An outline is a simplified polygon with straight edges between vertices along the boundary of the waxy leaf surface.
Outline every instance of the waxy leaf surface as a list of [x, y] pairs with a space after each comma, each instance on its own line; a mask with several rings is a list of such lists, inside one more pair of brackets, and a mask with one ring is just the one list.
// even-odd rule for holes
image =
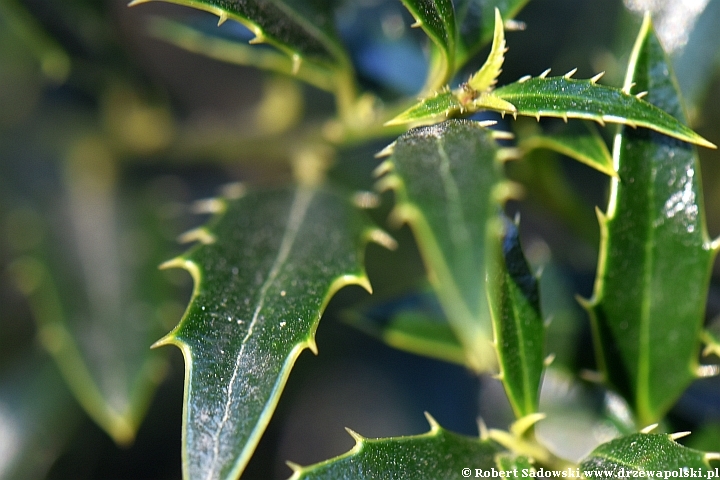
[[455, 5], [455, 15], [457, 20], [459, 41], [458, 46], [458, 66], [462, 65], [473, 56], [488, 42], [492, 39], [495, 25], [494, 12], [497, 7], [503, 19], [512, 19], [530, 0], [456, 0]]
[[296, 189], [250, 193], [236, 200], [222, 201], [223, 209], [210, 224], [194, 234], [201, 242], [183, 256], [169, 262], [167, 266], [180, 266], [190, 271], [196, 283], [191, 302], [181, 322], [160, 344], [173, 343], [182, 349], [186, 362], [183, 458], [185, 479], [234, 479], [242, 472], [270, 418], [296, 358], [305, 347], [315, 350], [314, 335], [322, 312], [333, 293], [344, 285], [355, 283], [369, 287], [362, 266], [362, 251], [370, 228], [364, 215], [343, 197], [322, 190], [300, 187]]
[[[710, 468], [708, 461], [709, 455], [704, 452], [685, 447], [675, 442], [671, 434], [650, 434], [638, 433], [617, 438], [599, 446], [581, 463], [580, 468], [587, 478], [618, 479], [631, 477], [635, 474], [639, 476], [649, 477], [648, 473], [662, 476], [667, 472], [682, 476], [682, 472], [693, 473], [698, 477], [705, 478]], [[593, 476], [588, 475], [593, 471]]]
[[521, 248], [518, 229], [515, 224], [503, 217], [503, 234], [501, 252], [496, 258], [499, 264], [489, 279], [489, 295], [494, 327], [496, 348], [498, 353], [501, 379], [516, 417], [520, 418], [536, 412], [538, 407], [540, 381], [542, 376], [544, 355], [544, 324], [540, 311], [540, 298], [537, 279], [530, 270]]
[[430, 71], [428, 75], [427, 86], [432, 89], [439, 88], [449, 81], [455, 71], [456, 27], [452, 0], [400, 0], [414, 17], [417, 23], [431, 39], [436, 47], [436, 51], [431, 59]]
[[377, 479], [458, 480], [468, 477], [462, 473], [471, 466], [473, 475], [476, 469], [489, 470], [496, 467], [495, 456], [502, 448], [492, 441], [458, 435], [443, 429], [433, 422], [431, 430], [425, 434], [413, 436], [378, 439], [366, 439], [353, 432], [357, 443], [354, 448], [345, 454], [318, 464], [305, 467], [293, 466], [295, 472], [290, 480], [366, 480]]
[[613, 166], [613, 159], [604, 140], [592, 125], [587, 123], [589, 132], [585, 134], [536, 134], [522, 139], [519, 143], [520, 148], [526, 151], [543, 148], [554, 151], [585, 164], [596, 170], [611, 176], [617, 176]]
[[[250, 29], [257, 36], [253, 42], [266, 42], [275, 46], [284, 51], [297, 62], [308, 60], [323, 64], [349, 66], [349, 60], [335, 32], [333, 24], [334, 20], [330, 2], [294, 0], [161, 0], [207, 11], [217, 15], [221, 23], [229, 19], [239, 21]], [[156, 0], [134, 0], [130, 5], [145, 3]]]
[[[645, 127], [685, 141], [708, 147], [714, 146], [661, 108], [616, 88], [598, 84], [591, 79], [585, 80], [577, 80], [564, 76], [544, 78], [540, 76], [509, 84], [494, 90], [494, 95], [514, 105], [518, 115], [537, 117], [578, 118], [592, 120], [601, 123], [616, 123], [636, 127]], [[637, 93], [645, 91], [636, 88]]]
[[[588, 306], [593, 322], [599, 363], [608, 381], [630, 401], [641, 425], [653, 423], [662, 417], [696, 376], [700, 331], [702, 327], [710, 272], [714, 254], [706, 232], [698, 158], [693, 146], [647, 130], [623, 128], [613, 149], [619, 179], [613, 179], [608, 212], [600, 217], [602, 235], [600, 260], [593, 298]], [[648, 91], [648, 101], [684, 120], [682, 108], [667, 59], [647, 19], [632, 54], [625, 85], [636, 84], [636, 89]]]
[[491, 343], [492, 329], [486, 290], [485, 270], [490, 266], [489, 256], [497, 253], [495, 246], [499, 241], [498, 226], [493, 222], [500, 208], [497, 188], [501, 178], [496, 158], [498, 149], [491, 133], [474, 122], [451, 120], [434, 126], [416, 128], [401, 136], [390, 149], [392, 157], [379, 167], [379, 173], [386, 173], [377, 186], [392, 189], [396, 192], [396, 206], [392, 215], [398, 221], [408, 223], [414, 232], [428, 272], [430, 282], [435, 291], [452, 327], [465, 347], [468, 364], [477, 371], [493, 370], [498, 362]]

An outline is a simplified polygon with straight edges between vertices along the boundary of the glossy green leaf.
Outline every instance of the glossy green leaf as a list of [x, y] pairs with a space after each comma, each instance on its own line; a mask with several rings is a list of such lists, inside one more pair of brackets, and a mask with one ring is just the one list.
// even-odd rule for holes
[[492, 39], [495, 26], [494, 11], [498, 9], [503, 19], [512, 19], [530, 0], [455, 0], [455, 8], [459, 37], [457, 58], [459, 67], [472, 57], [488, 42]]
[[[256, 36], [250, 43], [267, 43], [276, 47], [288, 55], [292, 62], [291, 73], [299, 72], [302, 68], [303, 63], [313, 63], [306, 67], [306, 75], [310, 70], [315, 77], [324, 68], [330, 68], [334, 73], [327, 81], [321, 80], [322, 83], [332, 82], [341, 116], [349, 115], [356, 96], [356, 89], [353, 65], [334, 29], [334, 13], [331, 8], [332, 3], [324, 1], [284, 0], [133, 0], [131, 6], [154, 1], [163, 1], [191, 7], [210, 12], [218, 16], [220, 24], [229, 19], [235, 20], [243, 24]], [[280, 68], [276, 57], [269, 57], [274, 69]]]
[[193, 249], [166, 265], [186, 268], [194, 276], [195, 286], [190, 305], [178, 326], [157, 344], [174, 344], [181, 348], [186, 361], [186, 379], [183, 427], [183, 458], [185, 479], [234, 479], [242, 472], [268, 423], [296, 358], [306, 348], [316, 351], [314, 336], [320, 316], [331, 296], [342, 286], [355, 283], [370, 288], [362, 266], [362, 252], [368, 236], [373, 232], [365, 216], [345, 198], [323, 190], [299, 187], [293, 190], [267, 191], [247, 194], [235, 200], [220, 200], [212, 204], [219, 213], [208, 226], [190, 233], [189, 237], [201, 240]]
[[456, 27], [452, 0], [401, 0], [416, 20], [415, 26], [421, 27], [430, 38], [437, 49], [432, 56], [426, 87], [431, 90], [438, 89], [447, 83], [455, 72]]
[[[618, 438], [599, 446], [581, 463], [580, 467], [586, 478], [617, 479], [632, 477], [634, 475], [650, 477], [650, 474], [664, 478], [667, 471], [669, 476], [693, 476], [705, 479], [710, 468], [708, 460], [717, 457], [717, 454], [710, 454], [682, 446], [674, 441], [675, 435], [669, 434], [652, 434], [638, 433]], [[687, 475], [682, 474], [687, 471]]]
[[[26, 242], [32, 246], [12, 264], [12, 273], [20, 289], [26, 296], [37, 325], [39, 341], [53, 357], [70, 389], [89, 416], [119, 444], [127, 445], [133, 440], [156, 388], [165, 374], [166, 354], [150, 350], [151, 343], [163, 332], [163, 313], [166, 307], [172, 308], [171, 287], [157, 270], [157, 265], [166, 254], [169, 243], [160, 231], [156, 207], [148, 196], [139, 192], [117, 191], [107, 176], [113, 167], [98, 144], [80, 142], [70, 159], [66, 180], [67, 209], [50, 210], [65, 222], [67, 230], [52, 228], [37, 209], [19, 209], [11, 214], [12, 234], [20, 238], [26, 232], [37, 230], [40, 239]], [[137, 256], [121, 257], [121, 253], [133, 245]]]
[[[333, 15], [328, 2], [289, 0], [238, 0], [234, 1], [216, 0], [161, 0], [210, 12], [218, 16], [220, 24], [229, 19], [235, 20], [247, 26], [256, 36], [252, 43], [269, 43], [284, 51], [296, 61], [310, 60], [328, 64], [345, 63], [347, 57], [333, 28]], [[129, 4], [132, 6], [157, 0], [134, 0]]]
[[349, 431], [357, 443], [349, 452], [330, 460], [306, 467], [290, 464], [295, 471], [290, 480], [358, 480], [385, 479], [450, 480], [467, 478], [469, 468], [474, 476], [475, 468], [484, 471], [496, 468], [494, 458], [500, 447], [492, 441], [458, 435], [441, 428], [430, 416], [431, 430], [427, 433], [413, 436], [378, 439], [367, 439], [354, 432]]
[[444, 90], [435, 93], [431, 96], [421, 100], [410, 108], [386, 123], [386, 125], [398, 125], [415, 122], [431, 121], [440, 118], [453, 116], [458, 113], [462, 113], [465, 110], [454, 92], [449, 90]]
[[588, 130], [588, 134], [569, 134], [565, 133], [553, 134], [538, 134], [523, 138], [519, 143], [519, 147], [526, 152], [536, 149], [549, 149], [585, 164], [597, 170], [610, 176], [617, 176], [613, 166], [613, 159], [604, 140], [597, 130], [591, 125], [586, 123]]
[[333, 92], [336, 86], [333, 71], [323, 65], [311, 62], [306, 62], [294, 66], [292, 58], [275, 49], [264, 49], [219, 37], [208, 35], [199, 30], [181, 23], [163, 18], [153, 18], [149, 26], [150, 33], [156, 37], [183, 49], [225, 62], [246, 66], [250, 66], [270, 71], [292, 76], [318, 88]]
[[408, 308], [393, 314], [389, 320], [383, 322], [372, 318], [365, 314], [356, 312], [349, 314], [347, 320], [349, 324], [368, 334], [381, 340], [390, 346], [407, 352], [457, 364], [465, 365], [466, 359], [463, 347], [444, 316], [440, 313], [426, 311], [421, 308]]
[[540, 382], [543, 372], [544, 350], [544, 324], [540, 311], [540, 299], [537, 279], [530, 270], [521, 248], [517, 226], [503, 217], [503, 234], [501, 252], [497, 256], [499, 265], [490, 276], [488, 282], [490, 303], [494, 327], [494, 337], [499, 360], [500, 377], [516, 417], [520, 418], [536, 412], [538, 407]]
[[83, 417], [81, 412], [54, 365], [44, 352], [36, 350], [22, 357], [20, 364], [4, 369], [0, 375], [0, 424], [1, 453], [0, 458], [0, 480], [34, 480], [45, 477], [52, 464], [63, 451], [74, 432], [77, 425]]
[[[587, 306], [592, 318], [599, 364], [607, 380], [631, 402], [641, 425], [652, 423], [660, 419], [696, 376], [700, 332], [703, 322], [708, 283], [714, 252], [706, 232], [698, 157], [693, 146], [649, 131], [623, 128], [614, 145], [614, 159], [620, 179], [612, 179], [611, 196], [607, 213], [599, 215], [602, 233], [600, 260], [593, 298]], [[649, 91], [648, 101], [683, 120], [683, 111], [666, 57], [651, 28], [650, 21], [646, 18], [631, 57], [626, 80], [627, 89], [634, 82], [636, 89]]]
[[[576, 80], [567, 75], [558, 77], [546, 77], [542, 75], [538, 77], [521, 79], [520, 81], [506, 85], [495, 90], [494, 95], [514, 105], [518, 115], [537, 117], [577, 118], [597, 121], [599, 124], [614, 123], [635, 127], [645, 127], [688, 142], [712, 148], [716, 147], [672, 116], [656, 106], [620, 89], [595, 83], [598, 77], [585, 80]], [[644, 91], [638, 89], [639, 94]]]
[[396, 206], [391, 217], [399, 223], [408, 223], [414, 232], [432, 285], [453, 329], [465, 348], [467, 363], [476, 371], [494, 370], [497, 361], [492, 342], [492, 329], [486, 291], [485, 271], [491, 266], [491, 256], [498, 252], [499, 232], [495, 219], [501, 205], [501, 176], [497, 159], [498, 148], [490, 133], [475, 122], [451, 120], [434, 126], [416, 128], [403, 135], [386, 151], [392, 157], [379, 167], [378, 173], [385, 175], [378, 184], [380, 189], [392, 188], [396, 194]]

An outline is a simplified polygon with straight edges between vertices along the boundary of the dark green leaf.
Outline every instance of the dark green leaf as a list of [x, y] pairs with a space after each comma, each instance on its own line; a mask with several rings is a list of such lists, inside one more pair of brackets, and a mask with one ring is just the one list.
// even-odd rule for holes
[[390, 346], [408, 352], [458, 364], [465, 365], [466, 357], [462, 346], [442, 313], [425, 311], [421, 308], [408, 308], [393, 314], [390, 319], [385, 322], [378, 321], [362, 313], [352, 312], [348, 317], [348, 323], [364, 332], [381, 340]]
[[[348, 63], [347, 56], [336, 35], [333, 24], [333, 13], [329, 7], [329, 2], [292, 0], [161, 0], [207, 11], [218, 16], [220, 24], [229, 19], [244, 23], [256, 36], [252, 43], [269, 43], [286, 52], [296, 62], [307, 60], [329, 64], [339, 64], [344, 66]], [[132, 6], [156, 0], [134, 0], [129, 4]]]
[[[658, 107], [616, 88], [597, 84], [596, 78], [585, 80], [570, 79], [569, 75], [547, 78], [543, 76], [524, 79], [496, 89], [494, 95], [514, 105], [518, 115], [537, 117], [579, 118], [596, 121], [601, 124], [608, 123], [616, 123], [636, 127], [645, 127], [685, 141], [712, 148], [716, 147], [688, 127]], [[638, 92], [644, 92], [638, 88]]]
[[[702, 327], [710, 272], [714, 256], [705, 225], [698, 158], [693, 146], [649, 131], [624, 128], [616, 140], [614, 151], [619, 180], [613, 179], [608, 212], [600, 217], [602, 234], [600, 260], [594, 294], [588, 306], [594, 326], [599, 364], [606, 377], [632, 404], [641, 425], [655, 422], [669, 409], [696, 375], [700, 331]], [[627, 89], [634, 82], [637, 89], [649, 91], [648, 101], [683, 120], [682, 106], [664, 53], [646, 18], [632, 54], [626, 80]]]
[[450, 323], [465, 349], [468, 364], [477, 371], [493, 370], [496, 366], [496, 355], [491, 343], [492, 329], [486, 291], [485, 271], [490, 267], [491, 256], [498, 252], [499, 228], [494, 222], [502, 200], [498, 186], [501, 182], [499, 166], [496, 159], [498, 148], [490, 133], [475, 122], [451, 120], [437, 125], [413, 129], [399, 138], [388, 151], [392, 157], [380, 166], [378, 172], [387, 174], [380, 180], [379, 188], [390, 188], [396, 191], [396, 206], [392, 215], [395, 220], [409, 224], [415, 235], [428, 272], [430, 282]]
[[458, 53], [457, 58], [459, 66], [463, 64], [478, 52], [480, 48], [492, 39], [494, 27], [494, 12], [497, 7], [503, 19], [512, 19], [530, 0], [456, 0], [455, 5], [456, 16], [459, 32]]
[[419, 480], [450, 480], [467, 478], [467, 468], [474, 475], [476, 469], [488, 471], [496, 467], [494, 456], [501, 448], [492, 441], [458, 435], [442, 428], [431, 418], [431, 429], [428, 433], [414, 436], [379, 439], [366, 439], [355, 433], [351, 432], [357, 443], [354, 448], [345, 454], [324, 462], [305, 467], [291, 465], [295, 471], [290, 480], [373, 480], [377, 479], [398, 480], [410, 479]]
[[517, 226], [503, 217], [503, 234], [501, 254], [497, 255], [500, 264], [489, 278], [489, 296], [500, 368], [500, 377], [517, 418], [537, 412], [540, 382], [543, 370], [544, 352], [544, 324], [540, 311], [540, 300], [537, 280], [529, 269], [520, 245]]
[[610, 176], [617, 176], [613, 166], [613, 160], [605, 142], [596, 129], [589, 124], [586, 124], [589, 130], [588, 134], [537, 134], [522, 139], [519, 143], [520, 148], [527, 152], [531, 150], [540, 148], [549, 149], [576, 160]]
[[386, 123], [386, 125], [398, 125], [415, 122], [446, 118], [462, 112], [463, 107], [453, 91], [448, 90], [444, 90], [422, 100], [418, 103], [396, 117]]
[[613, 440], [598, 447], [579, 466], [587, 478], [618, 479], [631, 477], [635, 474], [645, 474], [644, 477], [648, 477], [652, 474], [664, 478], [665, 472], [675, 476], [696, 476], [705, 479], [710, 468], [707, 460], [716, 456], [685, 447], [675, 442], [673, 436], [669, 434], [651, 434], [637, 433]]
[[202, 243], [167, 265], [186, 268], [194, 276], [195, 288], [191, 302], [181, 322], [160, 344], [173, 343], [181, 348], [186, 360], [186, 381], [183, 454], [185, 476], [189, 478], [234, 479], [242, 472], [269, 421], [296, 358], [306, 347], [316, 351], [314, 336], [320, 316], [331, 296], [342, 286], [353, 283], [369, 287], [362, 265], [362, 250], [371, 230], [366, 218], [344, 198], [322, 190], [300, 187], [296, 189], [251, 193], [234, 200], [218, 201], [219, 214], [208, 226], [192, 233]]
[[[107, 175], [113, 167], [104, 150], [94, 143], [80, 142], [71, 156], [66, 179], [67, 210], [49, 210], [64, 221], [73, 235], [69, 240], [67, 230], [53, 228], [45, 222], [45, 216], [38, 211], [27, 209], [14, 212], [12, 221], [18, 235], [33, 228], [45, 233], [32, 248], [14, 262], [12, 272], [20, 288], [27, 297], [38, 328], [39, 339], [55, 360], [68, 386], [90, 417], [118, 443], [127, 444], [133, 440], [154, 392], [164, 373], [166, 365], [165, 353], [151, 351], [149, 346], [163, 332], [163, 308], [173, 305], [169, 293], [171, 287], [157, 270], [158, 264], [167, 251], [168, 243], [158, 225], [156, 207], [145, 194], [116, 191]], [[130, 247], [134, 247], [135, 256], [121, 256]]]
[[421, 27], [432, 40], [437, 50], [432, 59], [426, 87], [431, 90], [438, 89], [447, 83], [455, 72], [456, 26], [452, 0], [401, 0], [405, 7], [409, 10], [416, 20], [416, 25]]

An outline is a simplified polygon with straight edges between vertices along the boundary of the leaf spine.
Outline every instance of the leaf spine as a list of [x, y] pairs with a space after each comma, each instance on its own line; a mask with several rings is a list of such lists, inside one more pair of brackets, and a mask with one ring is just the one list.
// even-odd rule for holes
[[208, 230], [204, 227], [200, 227], [186, 232], [181, 235], [177, 240], [181, 243], [189, 243], [197, 241], [204, 245], [209, 245], [215, 243], [216, 237]]
[[353, 204], [359, 208], [364, 209], [370, 209], [377, 208], [380, 204], [380, 198], [378, 194], [374, 192], [366, 191], [357, 191], [352, 196], [352, 200]]
[[398, 245], [397, 241], [391, 236], [383, 230], [379, 229], [372, 229], [369, 233], [369, 240], [379, 245], [384, 247], [389, 250], [393, 251], [397, 249]]
[[477, 421], [478, 425], [479, 435], [480, 439], [484, 441], [488, 439], [489, 437], [489, 431], [485, 422], [483, 418], [482, 417], [478, 417]]
[[525, 75], [517, 80], [517, 83], [523, 83], [531, 79], [533, 77], [530, 75]]
[[292, 56], [292, 71], [291, 71], [293, 75], [297, 75], [300, 69], [302, 62], [302, 58], [299, 53], [294, 53]]
[[364, 441], [364, 437], [362, 436], [358, 433], [351, 429], [347, 427], [345, 427], [345, 429], [351, 437], [355, 440], [356, 444], [360, 444]]
[[540, 74], [538, 78], [542, 78], [543, 79], [547, 77], [547, 76], [551, 71], [550, 67]]
[[375, 185], [375, 189], [380, 193], [390, 190], [397, 190], [401, 186], [401, 182], [399, 178], [395, 175], [387, 175], [379, 180]]
[[577, 68], [575, 68], [565, 74], [564, 77], [566, 79], [571, 79], [572, 76], [577, 72]]
[[429, 412], [425, 411], [424, 414], [430, 426], [430, 433], [434, 433], [438, 432], [441, 428], [439, 424], [436, 420]]
[[516, 137], [515, 136], [512, 132], [506, 131], [497, 130], [493, 130], [492, 132], [491, 130], [491, 135], [494, 140], [512, 140]]
[[291, 461], [287, 461], [285, 462], [288, 467], [293, 470], [294, 473], [298, 473], [302, 471], [303, 469], [303, 467], [298, 464]]
[[696, 375], [700, 378], [706, 378], [716, 376], [720, 373], [720, 366], [716, 365], [699, 365], [696, 370]]
[[546, 368], [550, 366], [554, 361], [556, 357], [555, 353], [550, 353], [552, 354], [547, 355], [543, 361], [543, 364]]
[[628, 85], [624, 86], [622, 89], [623, 93], [627, 94], [629, 95], [632, 89], [636, 84], [637, 83], [633, 82]]
[[214, 198], [205, 199], [194, 202], [191, 209], [193, 213], [200, 214], [217, 214], [223, 212], [226, 208], [226, 203], [220, 199]]
[[314, 355], [318, 355], [318, 349], [315, 337], [314, 338], [314, 334], [312, 337], [308, 339], [307, 343], [307, 347], [311, 350]]
[[635, 98], [641, 99], [645, 97], [648, 93], [648, 91], [644, 91], [634, 95], [637, 97]]
[[415, 22], [411, 24], [411, 28], [419, 28], [423, 26], [423, 22], [419, 19], [415, 19]]
[[591, 84], [595, 84], [604, 76], [605, 72], [606, 71], [601, 71], [603, 72], [600, 72], [591, 78], [590, 81]]
[[705, 460], [707, 461], [711, 461], [720, 460], [720, 453], [712, 452], [709, 452], [705, 453]]
[[[393, 154], [396, 142], [392, 142], [381, 150], [381, 151], [375, 154], [375, 158], [382, 158], [387, 157]], [[373, 173], [376, 177], [381, 175], [383, 173], [376, 173], [383, 168], [391, 168], [384, 164], [388, 162], [384, 162], [375, 169]]]
[[543, 413], [531, 413], [517, 420], [510, 426], [510, 430], [512, 434], [518, 437], [522, 437], [525, 432], [526, 432], [534, 425], [548, 416]]
[[251, 39], [248, 43], [251, 44], [260, 44], [265, 43], [265, 37], [263, 33], [262, 32], [258, 32], [255, 37]]
[[640, 433], [647, 434], [651, 433], [654, 430], [658, 427], [658, 423], [654, 423], [645, 427], [640, 430]]
[[681, 431], [683, 432], [678, 432], [670, 434], [669, 435], [670, 438], [674, 441], [687, 436], [691, 434], [691, 431]]
[[218, 27], [220, 26], [227, 21], [228, 17], [228, 16], [227, 12], [223, 11], [221, 11], [218, 16], [219, 17], [217, 25]]

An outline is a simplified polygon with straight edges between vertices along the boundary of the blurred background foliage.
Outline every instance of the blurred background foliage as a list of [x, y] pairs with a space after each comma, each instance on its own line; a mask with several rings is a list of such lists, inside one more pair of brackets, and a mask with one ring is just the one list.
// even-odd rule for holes
[[[252, 35], [233, 21], [218, 27], [213, 15], [161, 3], [128, 9], [125, 0], [0, 0], [0, 479], [179, 479], [183, 365], [178, 350], [148, 348], [179, 321], [193, 285], [184, 272], [158, 270], [156, 266], [183, 250], [175, 238], [205, 219], [193, 213], [192, 202], [215, 195], [230, 181], [266, 185], [290, 182], [289, 159], [304, 148], [329, 149], [333, 180], [355, 189], [372, 189], [373, 154], [392, 139], [379, 137], [375, 142], [329, 148], [321, 139], [334, 106], [330, 95], [280, 76], [216, 59], [248, 64], [244, 44]], [[347, 426], [368, 437], [419, 433], [427, 429], [422, 411], [429, 411], [445, 428], [474, 435], [478, 415], [491, 426], [506, 427], [511, 418], [501, 387], [492, 379], [477, 379], [462, 368], [393, 350], [347, 326], [348, 310], [381, 317], [414, 308], [427, 312], [423, 269], [408, 230], [391, 231], [401, 245], [396, 253], [368, 246], [368, 271], [376, 293], [372, 299], [359, 288], [344, 289], [332, 302], [318, 333], [319, 356], [301, 355], [276, 414], [243, 478], [287, 478], [286, 459], [306, 465], [347, 451], [354, 443], [342, 428]], [[621, 409], [613, 410], [613, 398], [590, 384], [573, 383], [568, 373], [593, 368], [587, 321], [573, 300], [573, 294], [590, 295], [596, 262], [597, 232], [593, 206], [604, 205], [608, 181], [601, 174], [547, 153], [533, 153], [525, 162], [509, 165], [509, 174], [526, 185], [526, 199], [509, 205], [510, 213], [522, 212], [522, 236], [531, 263], [541, 268], [544, 314], [552, 318], [547, 349], [557, 355], [556, 367], [546, 377], [542, 408], [550, 414], [538, 433], [563, 454], [576, 458], [625, 425]], [[605, 83], [620, 86], [641, 10], [650, 9], [666, 49], [670, 51], [695, 129], [713, 142], [720, 143], [720, 34], [720, 0], [534, 0], [516, 17], [527, 24], [526, 31], [507, 34], [510, 48], [499, 84], [552, 67], [558, 74], [578, 67], [578, 79], [606, 70]], [[426, 71], [423, 35], [398, 1], [337, 0], [337, 25], [356, 65], [362, 87], [387, 101], [418, 93]], [[689, 440], [699, 447], [720, 451], [719, 381], [711, 379], [694, 384], [670, 415], [671, 426], [700, 432]], [[717, 151], [701, 150], [710, 235], [720, 234], [720, 164]], [[716, 273], [709, 297], [708, 322], [720, 312], [720, 290]], [[383, 226], [393, 198], [387, 194], [373, 216]], [[554, 420], [553, 411], [573, 415], [573, 426]], [[518, 129], [536, 129], [535, 121], [517, 124]], [[550, 119], [541, 128], [565, 128]]]

